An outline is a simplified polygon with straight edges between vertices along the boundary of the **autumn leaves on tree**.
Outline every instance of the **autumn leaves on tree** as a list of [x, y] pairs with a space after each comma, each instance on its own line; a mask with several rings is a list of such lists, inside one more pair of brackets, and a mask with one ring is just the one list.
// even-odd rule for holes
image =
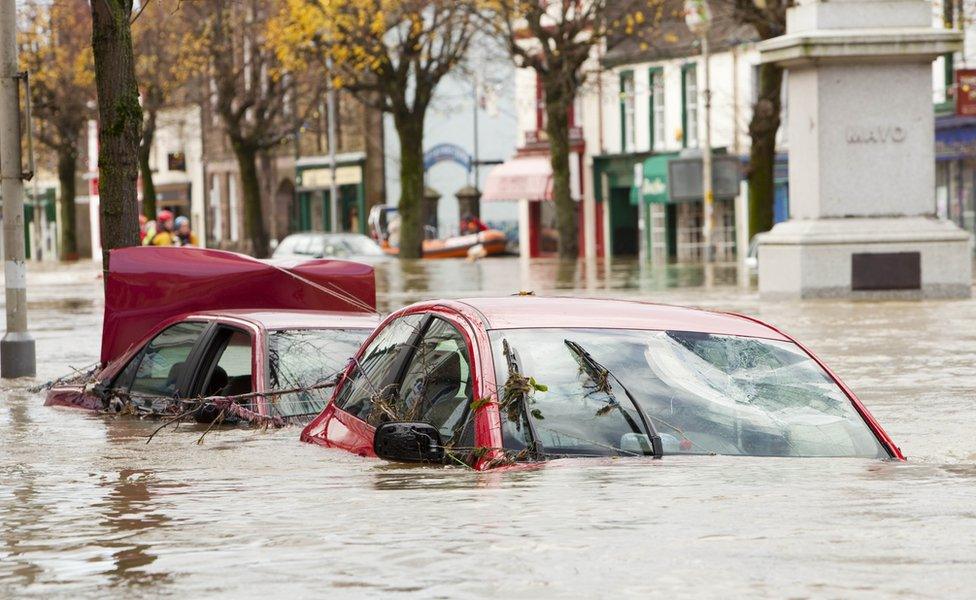
[[62, 260], [78, 259], [76, 240], [76, 174], [83, 131], [88, 120], [94, 116], [94, 75], [92, 62], [90, 16], [86, 2], [79, 0], [49, 3], [38, 0], [32, 0], [23, 5], [19, 41], [22, 65], [31, 75], [31, 97], [35, 137], [46, 151], [51, 152], [56, 163], [60, 189], [60, 252]]
[[[560, 253], [565, 259], [579, 256], [578, 199], [572, 197], [570, 181], [570, 111], [588, 80], [599, 76], [599, 50], [619, 36], [647, 36], [649, 44], [663, 43], [653, 25], [660, 17], [664, 0], [210, 0], [205, 2], [109, 0], [24, 1], [21, 45], [24, 63], [32, 73], [35, 128], [38, 140], [55, 155], [61, 186], [61, 257], [76, 257], [74, 191], [79, 146], [87, 120], [98, 118], [102, 240], [105, 249], [138, 243], [136, 179], [141, 176], [143, 214], [155, 217], [156, 201], [150, 155], [161, 108], [176, 102], [208, 102], [218, 117], [237, 161], [242, 189], [246, 250], [260, 258], [269, 252], [259, 165], [278, 145], [291, 141], [315, 112], [328, 85], [344, 90], [366, 105], [390, 115], [399, 140], [401, 258], [419, 258], [423, 239], [422, 207], [424, 187], [423, 149], [425, 119], [439, 83], [461, 65], [476, 35], [499, 42], [517, 66], [535, 70], [544, 93], [545, 133], [549, 144]], [[759, 97], [749, 129], [752, 136], [750, 179], [751, 230], [764, 231], [771, 222], [772, 169], [779, 118], [780, 70], [764, 64], [759, 73]], [[765, 38], [780, 34], [790, 1], [757, 3], [747, 0], [713, 0]]]
[[475, 30], [474, 12], [468, 2], [453, 0], [286, 0], [283, 9], [273, 24], [272, 35], [279, 56], [290, 68], [299, 69], [314, 65], [338, 87], [348, 90], [364, 103], [391, 115], [399, 138], [401, 194], [398, 207], [401, 220], [400, 257], [420, 258], [423, 238], [422, 205], [424, 188], [423, 147], [424, 123], [436, 85], [463, 60]]

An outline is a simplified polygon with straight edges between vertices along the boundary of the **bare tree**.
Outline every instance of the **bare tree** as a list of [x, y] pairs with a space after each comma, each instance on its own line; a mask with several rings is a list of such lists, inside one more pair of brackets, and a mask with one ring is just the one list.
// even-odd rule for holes
[[635, 35], [634, 26], [644, 22], [647, 9], [653, 2], [640, 3], [626, 0], [491, 0], [482, 14], [491, 30], [502, 39], [519, 68], [532, 68], [539, 77], [545, 98], [546, 132], [550, 148], [550, 159], [553, 176], [553, 197], [556, 205], [560, 257], [575, 259], [578, 255], [578, 225], [577, 204], [571, 196], [569, 159], [570, 149], [570, 110], [587, 76], [584, 65], [611, 32], [619, 33], [626, 28], [628, 34]]
[[77, 260], [75, 189], [77, 164], [86, 123], [94, 114], [91, 106], [95, 95], [91, 48], [90, 18], [86, 0], [70, 0], [54, 3], [32, 0], [22, 7], [22, 24], [20, 30], [20, 50], [24, 66], [31, 73], [31, 89], [35, 134], [38, 140], [55, 155], [60, 191], [59, 238], [61, 260]]
[[[777, 133], [781, 124], [781, 95], [783, 76], [783, 68], [773, 63], [763, 63], [758, 66], [757, 98], [749, 125], [749, 133], [751, 138], [750, 159], [748, 174], [749, 186], [749, 236], [769, 230], [773, 227], [774, 177]], [[717, 0], [732, 3], [732, 15], [739, 22], [754, 28], [760, 39], [769, 39], [785, 33], [786, 9], [793, 5], [793, 0]]]
[[318, 60], [320, 67], [331, 62], [330, 76], [338, 87], [349, 90], [367, 105], [391, 114], [399, 138], [401, 193], [398, 207], [401, 221], [400, 258], [417, 258], [421, 256], [423, 236], [422, 207], [424, 186], [423, 141], [425, 118], [437, 84], [464, 58], [474, 32], [473, 12], [465, 0], [307, 0], [290, 3], [279, 19], [277, 48], [281, 57], [296, 65]]
[[259, 155], [291, 139], [304, 121], [306, 116], [317, 104], [324, 83], [321, 78], [290, 73], [284, 70], [268, 40], [269, 19], [280, 10], [280, 3], [255, 0], [215, 0], [206, 3], [182, 5], [196, 24], [200, 48], [209, 66], [207, 75], [213, 83], [216, 111], [221, 120], [239, 167], [243, 197], [245, 234], [252, 254], [264, 258], [269, 254], [268, 233], [265, 228], [258, 165]]
[[191, 74], [194, 59], [199, 59], [198, 40], [194, 39], [190, 25], [175, 0], [143, 0], [142, 10], [133, 24], [133, 32], [136, 56], [136, 69], [140, 86], [143, 115], [143, 123], [139, 146], [138, 160], [142, 186], [142, 212], [148, 219], [154, 219], [156, 214], [156, 194], [150, 162], [150, 155], [158, 124], [159, 110], [188, 92], [181, 88], [187, 83]]

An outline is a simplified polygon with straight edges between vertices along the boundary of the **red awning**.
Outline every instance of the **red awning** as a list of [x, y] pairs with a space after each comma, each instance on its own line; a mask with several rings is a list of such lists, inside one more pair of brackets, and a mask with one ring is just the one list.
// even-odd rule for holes
[[481, 199], [485, 201], [499, 201], [528, 200], [533, 201], [552, 200], [552, 170], [548, 156], [531, 156], [511, 159], [496, 167], [487, 175], [484, 192]]

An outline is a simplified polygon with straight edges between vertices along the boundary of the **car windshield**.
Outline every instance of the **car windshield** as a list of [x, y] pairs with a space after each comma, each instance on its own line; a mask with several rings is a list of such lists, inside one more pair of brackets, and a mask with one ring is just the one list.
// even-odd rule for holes
[[357, 236], [345, 236], [341, 238], [341, 244], [344, 245], [349, 255], [360, 256], [379, 256], [384, 254], [381, 248], [372, 240], [365, 236], [355, 235]]
[[[503, 432], [506, 448], [518, 451], [530, 446], [533, 433], [544, 455], [647, 455], [648, 434], [660, 434], [664, 454], [718, 454], [772, 456], [889, 457], [851, 402], [830, 376], [795, 343], [754, 338], [675, 331], [651, 331], [596, 329], [523, 329], [490, 331], [499, 388], [510, 380], [509, 358], [514, 359], [521, 376], [534, 378], [539, 386], [524, 399], [525, 410], [503, 411]], [[642, 414], [650, 421], [652, 431], [643, 431]], [[579, 358], [584, 350], [593, 360], [588, 365]]]
[[[298, 388], [309, 388], [329, 382], [345, 368], [346, 364], [369, 334], [370, 329], [293, 329], [271, 331], [269, 335], [269, 389], [274, 390], [288, 390]], [[332, 387], [305, 389], [299, 392], [282, 394], [271, 399], [271, 414], [284, 417], [310, 417], [320, 412], [331, 396]]]

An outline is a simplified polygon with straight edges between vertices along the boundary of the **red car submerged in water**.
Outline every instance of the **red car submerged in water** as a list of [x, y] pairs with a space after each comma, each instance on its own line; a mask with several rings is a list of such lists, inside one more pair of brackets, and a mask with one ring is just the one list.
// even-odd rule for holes
[[[233, 398], [223, 408], [234, 408], [234, 414], [257, 421], [281, 424], [297, 419], [306, 422], [323, 408], [331, 394], [326, 384], [344, 369], [347, 361], [377, 324], [372, 266], [333, 259], [271, 263], [228, 252], [193, 248], [143, 247], [111, 251], [100, 364], [89, 378], [54, 384], [47, 392], [46, 405], [163, 415], [185, 408], [178, 399]], [[212, 420], [218, 412], [211, 403], [195, 414], [199, 420]]]
[[771, 325], [742, 315], [618, 300], [520, 296], [422, 302], [399, 310], [383, 321], [348, 366], [328, 406], [301, 432], [302, 441], [393, 460], [439, 463], [461, 462], [478, 469], [565, 457], [648, 456], [659, 457], [675, 454], [903, 458], [901, 452], [850, 389], [804, 346]]

